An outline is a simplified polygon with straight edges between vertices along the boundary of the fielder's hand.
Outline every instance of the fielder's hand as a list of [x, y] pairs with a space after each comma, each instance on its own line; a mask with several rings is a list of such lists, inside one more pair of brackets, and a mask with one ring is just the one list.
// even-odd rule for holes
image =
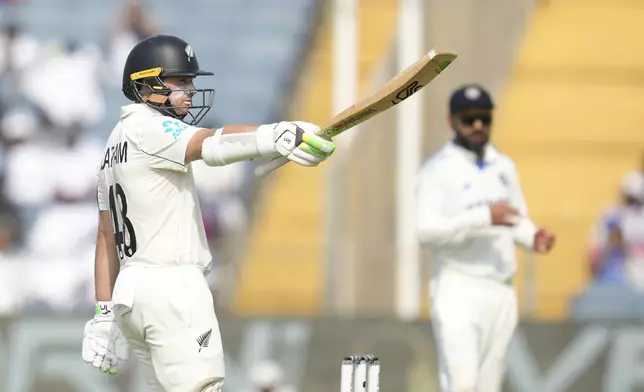
[[97, 312], [94, 318], [86, 323], [82, 345], [82, 354], [83, 360], [94, 368], [110, 375], [116, 375], [122, 363], [126, 361], [128, 357], [128, 346], [117, 325], [112, 309], [110, 309], [97, 305]]
[[335, 144], [329, 139], [316, 135], [314, 132], [320, 128], [316, 125], [311, 123], [296, 121], [291, 122], [283, 122], [277, 123], [274, 129], [275, 147], [278, 153], [289, 160], [304, 166], [316, 166], [327, 158], [332, 155], [335, 149]]
[[534, 251], [538, 253], [547, 253], [551, 250], [555, 243], [555, 235], [551, 232], [546, 229], [541, 228], [535, 233], [534, 244]]
[[504, 226], [514, 226], [518, 221], [518, 211], [505, 203], [496, 203], [490, 206], [491, 221], [493, 225]]

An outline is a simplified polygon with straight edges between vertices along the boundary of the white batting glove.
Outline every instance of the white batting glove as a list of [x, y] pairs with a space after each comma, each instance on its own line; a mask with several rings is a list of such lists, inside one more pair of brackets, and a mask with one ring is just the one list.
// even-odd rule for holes
[[99, 302], [96, 306], [96, 313], [93, 319], [86, 323], [82, 345], [82, 356], [84, 361], [94, 368], [110, 375], [116, 375], [119, 369], [128, 358], [128, 346], [117, 325], [111, 304], [106, 302]]
[[258, 128], [258, 148], [261, 155], [265, 157], [273, 157], [281, 155], [294, 162], [304, 166], [316, 166], [327, 158], [332, 155], [335, 150], [335, 144], [329, 139], [316, 135], [314, 132], [320, 128], [316, 125], [311, 123], [297, 121], [281, 123], [263, 125]]

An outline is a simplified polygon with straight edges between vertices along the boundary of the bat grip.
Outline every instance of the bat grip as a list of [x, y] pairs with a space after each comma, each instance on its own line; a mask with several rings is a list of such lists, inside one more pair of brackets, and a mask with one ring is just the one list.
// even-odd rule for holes
[[254, 170], [254, 174], [258, 177], [263, 177], [273, 171], [289, 162], [288, 158], [283, 157], [279, 157], [273, 159], [258, 166]]

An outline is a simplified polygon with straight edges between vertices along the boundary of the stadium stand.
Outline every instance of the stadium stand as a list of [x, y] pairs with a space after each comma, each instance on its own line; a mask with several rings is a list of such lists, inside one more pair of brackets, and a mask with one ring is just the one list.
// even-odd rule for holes
[[[234, 309], [241, 314], [269, 313], [274, 314], [316, 314], [321, 310], [324, 278], [323, 191], [325, 172], [324, 167], [303, 173], [301, 168], [291, 166], [283, 168], [267, 186], [264, 199], [257, 216], [249, 242], [248, 252], [243, 260]], [[331, 102], [331, 26], [327, 11], [317, 34], [317, 38], [302, 77], [300, 86], [295, 96], [297, 103], [291, 112], [291, 117], [302, 118], [312, 122], [322, 123], [332, 115]], [[360, 26], [359, 35], [359, 67], [360, 83], [363, 89], [370, 79], [373, 69], [383, 57], [391, 42], [396, 25], [397, 1], [393, 0], [359, 1], [358, 15]], [[306, 189], [306, 193], [293, 194], [293, 186], [296, 182], [299, 190]], [[297, 240], [291, 233], [297, 227]]]
[[568, 0], [551, 0], [539, 3], [527, 28], [515, 69], [502, 97], [496, 129], [496, 139], [501, 147], [515, 157], [533, 217], [559, 234], [559, 241], [554, 254], [537, 262], [537, 277], [540, 307], [537, 316], [546, 319], [567, 317], [571, 297], [586, 284], [588, 277], [584, 259], [588, 238], [588, 232], [599, 211], [616, 197], [615, 190], [622, 174], [636, 167], [644, 139], [640, 128], [644, 118], [641, 106], [644, 96], [642, 80], [644, 65], [644, 26], [640, 22], [644, 11], [636, 2], [601, 0], [586, 1]]
[[[140, 1], [89, 2], [80, 0], [30, 0], [13, 6], [3, 5], [1, 21], [5, 25], [16, 25], [40, 45], [39, 61], [70, 60], [75, 49], [100, 62], [96, 85], [96, 115], [83, 128], [82, 133], [101, 147], [118, 118], [120, 106], [128, 103], [121, 93], [122, 60], [138, 37], [157, 33], [173, 34], [182, 37], [194, 47], [202, 68], [215, 72], [214, 78], [197, 80], [197, 85], [215, 88], [215, 105], [200, 125], [214, 127], [229, 123], [245, 123], [254, 124], [274, 122], [282, 118], [283, 102], [288, 101], [296, 76], [300, 71], [301, 58], [305, 57], [317, 13], [317, 2], [313, 0], [186, 0], [179, 3]], [[218, 168], [194, 169], [201, 176], [197, 184], [205, 190], [203, 197], [204, 218], [208, 232], [218, 234], [222, 225], [244, 230], [248, 214], [246, 210], [251, 206], [255, 184], [250, 164], [236, 166], [235, 173]], [[29, 211], [29, 225], [35, 225], [40, 231], [25, 234], [39, 250], [57, 242], [54, 235], [46, 241], [48, 227], [56, 227], [56, 214], [64, 214], [65, 209], [51, 210], [45, 202]], [[69, 298], [78, 298], [78, 291], [87, 292], [87, 300], [91, 302], [91, 269], [81, 269], [78, 274], [69, 275], [72, 280], [56, 300], [63, 304]], [[87, 246], [94, 244], [89, 233], [92, 219], [87, 218], [87, 233], [79, 234], [78, 242], [87, 244], [73, 261], [61, 253], [71, 251], [72, 246], [59, 250], [56, 261], [61, 265], [59, 272], [82, 262], [85, 267], [91, 257]], [[46, 255], [36, 257], [20, 253], [1, 269], [19, 273], [24, 268], [16, 264], [26, 258], [34, 265], [46, 262]], [[139, 24], [139, 34], [118, 36], [113, 31], [118, 24], [131, 29], [128, 23]], [[83, 111], [73, 99], [61, 99], [59, 103], [71, 113]], [[21, 135], [5, 121], [5, 129], [14, 129], [17, 137], [33, 137], [38, 131], [27, 130]], [[82, 211], [91, 211], [95, 198], [82, 199]], [[233, 259], [241, 241], [231, 241], [233, 250], [225, 253], [226, 258]], [[16, 309], [23, 300], [18, 298], [16, 303], [7, 298], [5, 309]], [[32, 300], [45, 307], [41, 300], [49, 295], [44, 290]], [[75, 166], [92, 168], [94, 160], [90, 158]], [[215, 269], [222, 258], [219, 249], [214, 249]], [[208, 194], [209, 188], [217, 191], [228, 186], [233, 189], [223, 189], [221, 194]], [[30, 287], [38, 287], [40, 276], [34, 278]], [[51, 213], [46, 220], [39, 220], [43, 211]], [[222, 179], [214, 185], [208, 174]], [[67, 70], [67, 77], [73, 77], [75, 71]], [[12, 292], [13, 296], [20, 297], [22, 293]], [[56, 80], [49, 83], [55, 89]], [[43, 192], [43, 201], [49, 196]]]
[[[275, 120], [282, 111], [282, 102], [288, 96], [293, 78], [299, 72], [298, 59], [305, 49], [316, 6], [314, 0], [186, 0], [181, 2], [181, 12], [177, 15], [177, 5], [173, 3], [155, 2], [144, 2], [145, 14], [158, 21], [162, 33], [180, 35], [193, 46], [198, 54], [201, 66], [216, 73], [212, 83], [216, 91], [215, 106], [207, 118], [216, 119], [217, 123], [258, 123]], [[109, 24], [117, 20], [120, 2], [89, 2], [78, 0], [64, 0], [56, 3], [45, 0], [30, 0], [24, 12], [19, 13], [18, 19], [27, 31], [41, 39], [55, 38], [64, 40], [82, 37], [84, 41], [102, 44]], [[124, 103], [124, 98], [110, 97], [111, 109], [117, 103]], [[109, 123], [114, 123], [114, 109], [107, 111], [113, 115]], [[108, 92], [113, 93], [120, 88], [114, 87]], [[74, 14], [68, 13], [68, 9], [77, 10]]]

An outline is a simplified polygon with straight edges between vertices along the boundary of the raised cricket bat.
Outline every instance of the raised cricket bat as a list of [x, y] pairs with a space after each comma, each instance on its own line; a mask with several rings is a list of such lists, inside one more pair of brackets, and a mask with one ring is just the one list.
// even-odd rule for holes
[[[351, 128], [397, 105], [424, 87], [443, 71], [458, 56], [454, 53], [438, 51], [434, 48], [420, 59], [390, 80], [372, 95], [367, 97], [336, 115], [315, 133], [322, 135], [332, 138]], [[256, 176], [261, 177], [286, 164], [289, 160], [284, 157], [277, 157], [257, 167], [254, 172]]]

